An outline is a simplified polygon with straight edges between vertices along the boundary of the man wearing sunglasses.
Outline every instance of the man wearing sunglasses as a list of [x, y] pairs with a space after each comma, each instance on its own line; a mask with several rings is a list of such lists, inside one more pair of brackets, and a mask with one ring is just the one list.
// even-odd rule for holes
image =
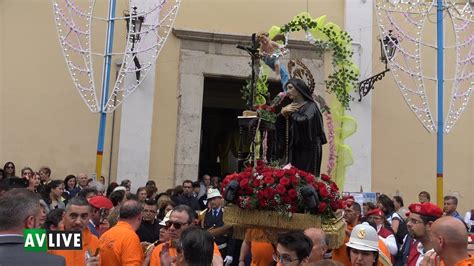
[[[180, 239], [182, 232], [186, 229], [195, 225], [196, 215], [194, 210], [188, 206], [184, 205], [177, 205], [171, 213], [170, 218], [166, 223], [166, 227], [168, 230], [170, 241], [168, 242], [159, 244], [153, 251], [151, 255], [150, 266], [158, 266], [162, 265], [160, 256], [163, 249], [167, 249], [167, 254], [172, 257], [177, 257], [177, 251], [174, 243]], [[213, 261], [218, 260], [222, 263], [223, 261], [221, 257], [220, 253], [216, 245], [214, 243], [214, 252]]]

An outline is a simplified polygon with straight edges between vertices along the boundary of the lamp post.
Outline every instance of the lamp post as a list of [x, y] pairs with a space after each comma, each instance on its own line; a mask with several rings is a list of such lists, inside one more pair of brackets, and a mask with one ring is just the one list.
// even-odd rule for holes
[[138, 16], [137, 8], [135, 5], [131, 14], [128, 11], [124, 11], [124, 15], [126, 22], [127, 31], [130, 41], [132, 45], [131, 49], [135, 66], [138, 71], [136, 71], [136, 79], [139, 83], [141, 73], [140, 72], [141, 65], [138, 58], [134, 52], [135, 48], [135, 44], [137, 44], [140, 40], [140, 36], [141, 30], [144, 20], [144, 16]]
[[398, 41], [392, 34], [392, 30], [389, 30], [389, 34], [382, 39], [379, 39], [380, 49], [381, 55], [380, 59], [385, 65], [385, 70], [360, 82], [359, 85], [359, 103], [363, 97], [367, 95], [370, 91], [374, 89], [374, 85], [376, 81], [382, 80], [385, 75], [385, 73], [391, 70], [387, 67], [388, 61], [392, 60], [395, 55], [396, 50]]
[[398, 43], [398, 40], [393, 36], [392, 35], [392, 30], [389, 30], [389, 34], [382, 40], [379, 39], [380, 47], [381, 51], [381, 58], [380, 58], [383, 63], [385, 63], [385, 69], [387, 69], [387, 65], [388, 61], [392, 59], [394, 56], [396, 51], [396, 47]]

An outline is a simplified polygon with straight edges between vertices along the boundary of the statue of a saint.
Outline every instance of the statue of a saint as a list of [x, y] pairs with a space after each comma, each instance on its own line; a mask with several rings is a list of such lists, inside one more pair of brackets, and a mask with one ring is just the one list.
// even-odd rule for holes
[[312, 94], [310, 90], [303, 80], [292, 78], [286, 84], [287, 96], [293, 102], [282, 108], [280, 113], [277, 118], [276, 122], [278, 153], [278, 157], [283, 159], [284, 163], [289, 163], [299, 169], [314, 174], [317, 178], [320, 174], [320, 170], [322, 157], [322, 145], [327, 143], [322, 115], [316, 103], [313, 99]]

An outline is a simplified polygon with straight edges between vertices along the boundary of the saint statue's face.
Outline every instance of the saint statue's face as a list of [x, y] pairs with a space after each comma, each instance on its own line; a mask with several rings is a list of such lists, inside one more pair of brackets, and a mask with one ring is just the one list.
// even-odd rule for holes
[[287, 93], [288, 97], [292, 100], [294, 100], [298, 98], [302, 97], [302, 96], [298, 90], [291, 84], [291, 83], [287, 85]]

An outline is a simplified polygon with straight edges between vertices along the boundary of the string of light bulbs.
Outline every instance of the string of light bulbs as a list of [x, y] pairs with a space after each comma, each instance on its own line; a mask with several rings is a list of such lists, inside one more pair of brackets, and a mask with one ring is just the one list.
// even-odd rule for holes
[[[428, 2], [423, 1], [383, 0], [375, 0], [376, 14], [381, 36], [387, 36], [390, 29], [395, 35], [402, 36], [398, 43], [393, 42], [399, 52], [388, 63], [391, 68], [393, 77], [407, 104], [425, 128], [430, 132], [436, 132], [437, 125], [429, 108], [428, 97], [426, 93], [425, 81], [437, 81], [437, 78], [431, 77], [425, 74], [421, 50], [422, 46], [437, 49], [436, 45], [426, 43], [422, 38], [422, 34], [430, 16], [436, 12], [436, 0]], [[467, 105], [473, 89], [472, 78], [474, 74], [473, 66], [474, 54], [472, 50], [474, 37], [472, 27], [473, 12], [469, 5], [458, 5], [448, 0], [445, 4], [446, 16], [453, 27], [454, 35], [454, 45], [442, 47], [444, 49], [453, 48], [456, 54], [455, 61], [455, 73], [453, 77], [444, 78], [444, 81], [452, 81], [452, 88], [448, 113], [444, 120], [446, 121], [444, 131], [449, 132], [461, 116]], [[409, 86], [403, 81], [411, 81]]]
[[[153, 3], [147, 2], [147, 10], [134, 9], [133, 0], [128, 0], [129, 16], [116, 16], [110, 19], [93, 15], [97, 0], [90, 0], [86, 2], [79, 2], [72, 0], [51, 0], [53, 4], [53, 9], [59, 40], [69, 73], [77, 90], [91, 112], [98, 112], [102, 109], [106, 112], [112, 112], [129, 95], [141, 84], [149, 71], [153, 67], [160, 52], [171, 30], [181, 0], [166, 0]], [[133, 21], [141, 18], [145, 21], [140, 29], [136, 29], [130, 22], [128, 26], [127, 39], [123, 52], [115, 51], [107, 55], [122, 57], [118, 76], [103, 108], [101, 108], [98, 98], [97, 88], [95, 83], [92, 57], [106, 57], [105, 51], [93, 51], [91, 43], [93, 38], [92, 21], [126, 20]], [[135, 77], [134, 73], [139, 78], [134, 82], [123, 82], [127, 76]]]

